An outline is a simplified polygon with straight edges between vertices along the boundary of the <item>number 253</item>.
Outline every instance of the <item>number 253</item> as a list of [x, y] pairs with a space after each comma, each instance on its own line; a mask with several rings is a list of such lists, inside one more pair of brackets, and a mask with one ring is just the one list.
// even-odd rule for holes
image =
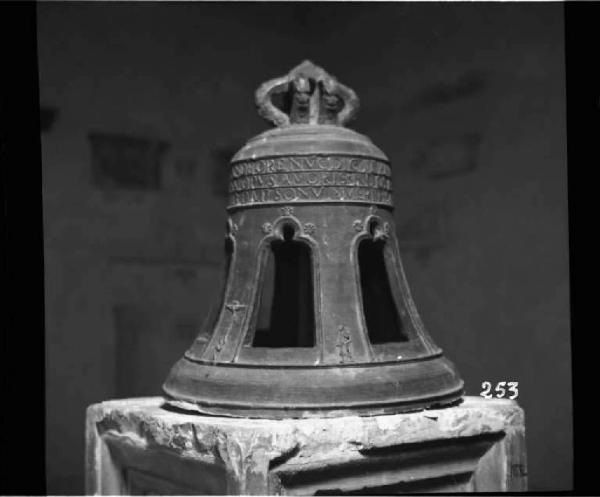
[[507, 382], [503, 381], [497, 383], [495, 388], [492, 393], [492, 383], [488, 381], [484, 381], [481, 386], [482, 388], [481, 396], [487, 399], [496, 398], [504, 398], [508, 391], [511, 395], [505, 398], [507, 398], [511, 400], [517, 398], [519, 393], [518, 390], [518, 382]]

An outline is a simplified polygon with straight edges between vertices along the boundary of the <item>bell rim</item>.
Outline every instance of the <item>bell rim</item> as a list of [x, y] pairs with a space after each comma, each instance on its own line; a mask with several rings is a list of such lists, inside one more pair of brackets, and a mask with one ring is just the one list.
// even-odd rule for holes
[[326, 419], [352, 416], [367, 417], [411, 413], [446, 408], [461, 404], [464, 399], [464, 387], [447, 395], [418, 402], [395, 404], [387, 406], [360, 406], [335, 409], [315, 409], [296, 407], [284, 409], [269, 408], [234, 408], [227, 404], [218, 405], [183, 401], [166, 396], [164, 401], [163, 408], [184, 411], [190, 414], [237, 418], [283, 420], [288, 419]]
[[[464, 383], [452, 363], [442, 355], [418, 362], [398, 362], [394, 364], [372, 364], [358, 373], [358, 368], [343, 364], [338, 368], [317, 368], [308, 365], [300, 369], [281, 366], [288, 374], [275, 376], [272, 368], [257, 367], [253, 368], [233, 366], [226, 367], [194, 363], [184, 357], [176, 363], [162, 388], [169, 402], [175, 405], [186, 403], [202, 414], [280, 419], [290, 417], [334, 417], [344, 415], [367, 415], [390, 414], [430, 408], [435, 405], [447, 405], [459, 400], [464, 395]], [[305, 379], [304, 384], [312, 383], [303, 390], [298, 390], [298, 379]], [[272, 391], [273, 378], [278, 378], [277, 389]], [[363, 376], [357, 382], [357, 373]], [[312, 378], [313, 382], [307, 382], [306, 378]], [[422, 367], [423, 362], [427, 363], [427, 368]]]

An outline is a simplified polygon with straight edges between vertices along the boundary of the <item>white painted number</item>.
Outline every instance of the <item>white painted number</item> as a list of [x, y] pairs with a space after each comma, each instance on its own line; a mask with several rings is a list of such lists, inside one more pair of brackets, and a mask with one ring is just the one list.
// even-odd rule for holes
[[505, 388], [506, 382], [499, 382], [496, 387], [495, 390], [496, 394], [497, 393], [496, 397], [499, 398], [503, 398], [506, 392]]
[[507, 398], [511, 400], [517, 398], [519, 393], [518, 390], [518, 382], [508, 382], [502, 381], [497, 383], [492, 394], [492, 383], [488, 381], [484, 381], [481, 385], [482, 390], [480, 396], [486, 399], [497, 398], [504, 398], [507, 393], [511, 394]]
[[480, 395], [485, 398], [490, 400], [493, 396], [489, 393], [491, 389], [491, 385], [492, 386], [490, 382], [484, 381], [482, 384], [482, 389], [483, 389]]

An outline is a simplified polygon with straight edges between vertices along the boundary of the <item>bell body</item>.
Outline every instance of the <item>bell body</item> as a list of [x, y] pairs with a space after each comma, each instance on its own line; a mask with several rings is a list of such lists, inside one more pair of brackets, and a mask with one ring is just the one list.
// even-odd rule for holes
[[339, 125], [291, 122], [255, 137], [232, 158], [226, 241], [226, 266], [224, 285], [199, 337], [210, 335], [209, 341], [198, 338], [173, 368], [163, 388], [168, 398], [179, 407], [188, 405], [201, 412], [223, 415], [271, 418], [350, 415], [372, 415], [413, 410], [459, 401], [464, 386], [453, 365], [444, 357], [427, 332], [412, 301], [400, 257], [392, 212], [391, 169], [387, 157], [366, 137]]

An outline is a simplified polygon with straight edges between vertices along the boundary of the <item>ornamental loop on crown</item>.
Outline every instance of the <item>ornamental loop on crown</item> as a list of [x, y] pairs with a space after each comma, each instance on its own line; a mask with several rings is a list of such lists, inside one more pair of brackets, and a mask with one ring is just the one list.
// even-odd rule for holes
[[[294, 124], [326, 124], [343, 126], [355, 116], [359, 106], [359, 101], [355, 92], [350, 88], [340, 83], [323, 69], [306, 59], [286, 75], [263, 83], [256, 91], [256, 103], [260, 115], [277, 126], [282, 126]], [[272, 97], [284, 96], [287, 103], [286, 108], [282, 109], [275, 105]]]

